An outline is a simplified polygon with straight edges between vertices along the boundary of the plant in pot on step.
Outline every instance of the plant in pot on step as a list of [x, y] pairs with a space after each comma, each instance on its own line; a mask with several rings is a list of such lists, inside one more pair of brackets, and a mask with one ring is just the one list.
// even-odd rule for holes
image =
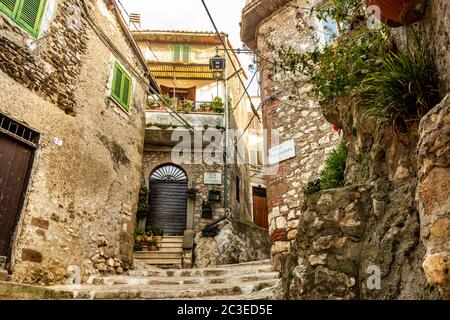
[[148, 226], [146, 229], [147, 233], [148, 232], [150, 231], [152, 234], [154, 239], [158, 242], [160, 242], [161, 241], [164, 234], [164, 230], [160, 227], [156, 226]]
[[137, 228], [136, 227], [134, 234], [135, 236], [134, 251], [142, 251], [143, 245], [143, 236], [144, 232], [141, 229]]
[[153, 239], [149, 240], [148, 245], [148, 251], [156, 251], [158, 250], [157, 241], [156, 239], [152, 237], [152, 238]]

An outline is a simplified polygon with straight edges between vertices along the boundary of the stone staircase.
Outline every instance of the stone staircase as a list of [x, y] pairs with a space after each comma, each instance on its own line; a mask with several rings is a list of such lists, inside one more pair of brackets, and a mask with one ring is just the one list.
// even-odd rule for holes
[[164, 267], [171, 266], [181, 268], [183, 251], [182, 246], [183, 236], [164, 236], [159, 243], [160, 249], [157, 251], [136, 251], [132, 254], [134, 259], [147, 265], [155, 265]]
[[279, 280], [279, 273], [274, 271], [269, 259], [261, 261], [194, 269], [163, 269], [152, 266], [147, 266], [139, 270], [130, 271], [125, 275], [120, 275], [96, 277], [91, 277], [87, 284], [69, 286], [65, 285], [46, 287], [55, 292], [54, 296], [76, 299], [177, 299], [183, 300], [198, 299], [204, 300], [209, 299], [232, 300], [266, 300], [272, 298]]

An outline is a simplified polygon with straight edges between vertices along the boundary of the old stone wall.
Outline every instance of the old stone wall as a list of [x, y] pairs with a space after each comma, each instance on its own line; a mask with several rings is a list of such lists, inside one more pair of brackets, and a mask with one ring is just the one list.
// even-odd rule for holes
[[[196, 187], [198, 191], [194, 200], [194, 210], [193, 214], [194, 218], [194, 231], [199, 232], [207, 225], [224, 214], [223, 203], [224, 190], [223, 185], [208, 185], [204, 184], [204, 172], [219, 172], [223, 174], [223, 166], [218, 164], [210, 165], [202, 163], [204, 164], [178, 164], [186, 173], [188, 177], [188, 182], [190, 186]], [[173, 163], [170, 151], [145, 151], [143, 159], [142, 182], [148, 186], [149, 178], [154, 169], [161, 165], [166, 164]], [[206, 219], [201, 217], [202, 204], [203, 200], [208, 200], [208, 191], [211, 189], [216, 189], [221, 191], [221, 201], [213, 203], [213, 219]]]
[[421, 121], [419, 131], [418, 155], [417, 160], [419, 181], [416, 196], [420, 217], [420, 235], [426, 249], [423, 266], [428, 282], [438, 286], [444, 298], [450, 299], [450, 178], [450, 95], [447, 95], [441, 103], [430, 111]]
[[[376, 137], [372, 127], [374, 119], [360, 117], [350, 102], [337, 108], [344, 129], [344, 138], [348, 143], [349, 154], [347, 159], [346, 180], [347, 187], [328, 190], [307, 196], [306, 204], [302, 209], [297, 237], [289, 255], [283, 261], [282, 266], [284, 299], [438, 299], [445, 296], [448, 289], [448, 226], [446, 221], [448, 214], [448, 183], [446, 155], [448, 101], [444, 101], [421, 120], [419, 140], [417, 123], [407, 131], [400, 134], [387, 130]], [[370, 159], [366, 165], [362, 164], [361, 154]], [[355, 182], [365, 182], [355, 187]], [[439, 285], [440, 293], [434, 285]]]
[[[56, 105], [69, 114], [74, 114], [76, 107], [74, 92], [81, 69], [81, 59], [87, 49], [87, 22], [83, 16], [82, 10], [77, 6], [76, 1], [60, 1], [56, 12], [49, 29], [45, 33], [40, 35], [38, 40], [33, 39], [30, 35], [5, 16], [0, 15], [0, 27], [2, 31], [0, 37], [0, 69], [16, 81], [42, 98]], [[51, 5], [57, 1], [50, 1]]]
[[[14, 238], [11, 266], [13, 280], [18, 282], [48, 284], [66, 281], [68, 265], [79, 267], [83, 281], [91, 274], [101, 272], [122, 272], [132, 264], [133, 233], [137, 201], [140, 182], [144, 133], [144, 113], [148, 81], [138, 77], [144, 72], [124, 33], [114, 15], [101, 0], [89, 1], [87, 6], [93, 21], [104, 25], [103, 32], [112, 43], [119, 44], [121, 51], [114, 52], [111, 46], [102, 41], [79, 5], [80, 1], [66, 0], [55, 3], [54, 16], [45, 22], [50, 26], [37, 39], [33, 39], [11, 23], [6, 17], [1, 17], [0, 42], [0, 81], [2, 89], [0, 95], [0, 111], [38, 131], [42, 135], [36, 154], [28, 191]], [[130, 111], [126, 112], [109, 98], [114, 60], [120, 62], [132, 75], [134, 84]], [[55, 136], [63, 141], [62, 147], [52, 143]]]
[[313, 23], [310, 19], [306, 0], [296, 0], [274, 14], [261, 23], [258, 30], [258, 48], [260, 52], [263, 124], [265, 129], [273, 130], [277, 133], [280, 144], [293, 138], [295, 145], [296, 156], [279, 164], [279, 168], [272, 174], [266, 177], [266, 184], [268, 188], [269, 228], [271, 239], [271, 251], [276, 267], [280, 267], [280, 260], [282, 255], [289, 251], [290, 243], [296, 237], [298, 221], [301, 207], [304, 201], [303, 191], [308, 181], [318, 178], [326, 156], [336, 146], [340, 136], [332, 130], [332, 125], [326, 121], [322, 115], [320, 106], [311, 93], [312, 87], [305, 84], [304, 80], [288, 73], [273, 73], [271, 66], [271, 62], [274, 55], [273, 48], [286, 47], [291, 47], [296, 50], [305, 50], [313, 45], [313, 40], [310, 35], [310, 27]]

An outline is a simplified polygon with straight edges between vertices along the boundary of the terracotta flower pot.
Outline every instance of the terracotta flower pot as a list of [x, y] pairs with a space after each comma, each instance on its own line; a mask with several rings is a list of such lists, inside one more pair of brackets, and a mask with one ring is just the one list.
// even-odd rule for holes
[[423, 17], [425, 10], [426, 4], [426, 0], [365, 0], [367, 6], [374, 5], [379, 7], [381, 12], [381, 21], [392, 27], [399, 27], [408, 24], [414, 23], [418, 21]]

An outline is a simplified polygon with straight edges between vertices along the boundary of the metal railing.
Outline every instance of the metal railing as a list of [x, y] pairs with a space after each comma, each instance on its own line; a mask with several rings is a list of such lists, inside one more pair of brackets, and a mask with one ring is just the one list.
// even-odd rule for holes
[[[211, 101], [202, 101], [180, 100], [170, 102], [177, 112], [188, 113], [208, 112], [209, 113], [224, 113], [224, 108], [223, 104]], [[158, 101], [148, 101], [147, 106], [147, 110], [165, 110], [165, 103]]]

